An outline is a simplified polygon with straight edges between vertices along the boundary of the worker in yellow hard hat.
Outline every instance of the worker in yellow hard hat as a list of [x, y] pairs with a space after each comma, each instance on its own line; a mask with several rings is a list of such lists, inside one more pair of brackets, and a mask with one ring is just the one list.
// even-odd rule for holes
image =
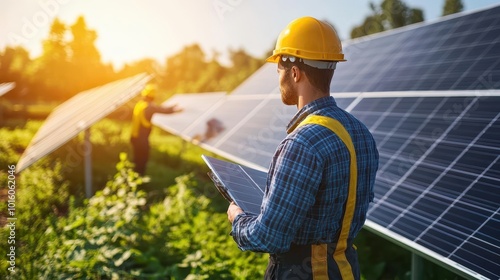
[[354, 239], [364, 224], [369, 204], [374, 198], [373, 188], [379, 157], [375, 141], [366, 126], [349, 113], [338, 107], [334, 98], [330, 93], [330, 84], [338, 62], [345, 61], [341, 43], [335, 31], [329, 24], [311, 17], [302, 17], [293, 21], [280, 33], [272, 56], [266, 61], [276, 63], [282, 100], [285, 105], [295, 105], [298, 111], [287, 126], [288, 135], [278, 146], [271, 163], [260, 214], [256, 215], [245, 212], [232, 202], [227, 210], [228, 218], [232, 225], [232, 236], [240, 249], [271, 253], [264, 279], [361, 279]]
[[133, 150], [133, 158], [135, 167], [135, 171], [142, 175], [145, 173], [146, 166], [149, 156], [150, 145], [149, 142], [149, 137], [152, 127], [151, 118], [156, 113], [171, 114], [183, 111], [177, 105], [164, 107], [156, 105], [154, 101], [157, 91], [155, 84], [149, 84], [141, 91], [141, 100], [134, 106], [132, 121], [131, 142]]

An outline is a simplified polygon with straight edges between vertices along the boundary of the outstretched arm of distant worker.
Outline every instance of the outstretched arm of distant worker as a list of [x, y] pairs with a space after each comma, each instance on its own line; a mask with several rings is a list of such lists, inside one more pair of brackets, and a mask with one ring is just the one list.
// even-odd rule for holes
[[176, 103], [175, 105], [169, 106], [156, 106], [156, 105], [152, 108], [154, 113], [171, 114], [181, 112], [183, 111], [183, 108], [179, 107]]

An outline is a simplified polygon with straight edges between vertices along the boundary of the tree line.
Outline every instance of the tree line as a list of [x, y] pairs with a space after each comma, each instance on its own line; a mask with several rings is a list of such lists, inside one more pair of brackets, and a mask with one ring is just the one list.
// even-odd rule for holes
[[[0, 82], [16, 82], [16, 88], [6, 95], [5, 98], [25, 102], [61, 102], [84, 90], [143, 72], [154, 74], [157, 82], [163, 90], [170, 93], [179, 92], [187, 93], [192, 92], [230, 91], [242, 82], [264, 63], [264, 59], [252, 57], [242, 49], [228, 51], [232, 66], [224, 66], [218, 60], [220, 55], [216, 52], [209, 59], [198, 44], [186, 45], [179, 53], [167, 58], [163, 68], [155, 59], [147, 58], [126, 64], [116, 72], [112, 65], [103, 63], [99, 51], [95, 45], [98, 33], [87, 26], [84, 17], [80, 16], [75, 23], [68, 25], [56, 18], [52, 23], [48, 36], [42, 43], [42, 55], [31, 60], [28, 51], [19, 46], [5, 48], [0, 54]], [[421, 9], [409, 7], [403, 0], [383, 0], [379, 5], [369, 2], [371, 12], [359, 26], [355, 26], [351, 32], [351, 39], [388, 30], [423, 21], [425, 16]], [[462, 11], [463, 5], [461, 0], [445, 0], [442, 16]]]
[[0, 53], [0, 82], [16, 82], [16, 88], [6, 95], [6, 98], [22, 102], [61, 102], [82, 91], [116, 80], [144, 72], [154, 74], [156, 80], [163, 90], [169, 92], [189, 92], [230, 91], [245, 79], [263, 64], [263, 59], [252, 57], [242, 49], [234, 50], [230, 49], [229, 54], [232, 66], [224, 66], [218, 60], [218, 53], [209, 59], [198, 44], [187, 45], [178, 53], [166, 59], [166, 67], [162, 67], [155, 59], [147, 58], [125, 64], [120, 70], [115, 71], [112, 65], [102, 62], [100, 53], [95, 44], [98, 35], [96, 31], [89, 28], [82, 15], [75, 22], [69, 26], [57, 18], [52, 22], [48, 36], [42, 43], [42, 54], [38, 57], [31, 59], [28, 51], [21, 46], [7, 47]]
[[[356, 38], [388, 30], [397, 28], [411, 24], [424, 21], [424, 14], [422, 10], [417, 8], [413, 8], [409, 6], [402, 0], [383, 0], [380, 5], [370, 2], [370, 8], [371, 14], [366, 17], [362, 23], [351, 30], [351, 38]], [[442, 16], [444, 16], [462, 11], [464, 7], [461, 0], [445, 0], [442, 12]]]

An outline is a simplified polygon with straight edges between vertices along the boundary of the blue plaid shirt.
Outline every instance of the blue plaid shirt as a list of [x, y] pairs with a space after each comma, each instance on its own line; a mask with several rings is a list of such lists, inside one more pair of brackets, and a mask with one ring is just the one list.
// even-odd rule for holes
[[356, 198], [356, 207], [349, 235], [350, 241], [355, 237], [364, 224], [369, 204], [373, 199], [373, 188], [378, 162], [378, 153], [375, 142], [370, 132], [359, 120], [337, 106], [332, 96], [318, 99], [304, 106], [294, 117], [288, 126], [289, 135], [278, 145], [269, 170], [265, 194], [259, 215], [244, 213], [240, 214], [233, 220], [232, 235], [240, 249], [272, 253], [282, 253], [289, 250], [291, 243], [302, 245], [337, 242], [340, 231], [349, 182], [349, 151], [337, 135], [327, 128], [319, 125], [306, 125], [293, 130], [309, 114], [331, 117], [341, 122], [351, 136], [357, 154], [358, 172], [358, 182]]

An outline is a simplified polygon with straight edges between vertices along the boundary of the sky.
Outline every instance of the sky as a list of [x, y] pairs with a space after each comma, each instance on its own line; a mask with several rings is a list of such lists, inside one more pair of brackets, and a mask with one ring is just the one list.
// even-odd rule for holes
[[[41, 55], [42, 41], [47, 37], [51, 23], [57, 17], [65, 24], [72, 25], [80, 15], [84, 16], [88, 27], [98, 33], [96, 45], [104, 62], [111, 63], [117, 68], [121, 67], [124, 63], [136, 61], [145, 58], [153, 58], [163, 64], [168, 57], [181, 51], [184, 46], [196, 43], [200, 45], [210, 59], [214, 53], [220, 53], [220, 61], [224, 64], [228, 63], [228, 49], [243, 49], [248, 53], [256, 57], [263, 57], [266, 52], [272, 49], [281, 30], [293, 19], [303, 16], [311, 16], [328, 21], [333, 24], [342, 40], [349, 39], [351, 29], [355, 26], [361, 24], [366, 16], [370, 14], [369, 5], [370, 0], [352, 0], [348, 1], [330, 0], [162, 0], [0, 0], [0, 52], [7, 46], [21, 45], [29, 51], [32, 58]], [[436, 21], [440, 17], [445, 0], [404, 0], [408, 6], [423, 9], [426, 22]], [[500, 0], [462, 0], [466, 12], [500, 4]], [[377, 4], [383, 0], [371, 0]]]

